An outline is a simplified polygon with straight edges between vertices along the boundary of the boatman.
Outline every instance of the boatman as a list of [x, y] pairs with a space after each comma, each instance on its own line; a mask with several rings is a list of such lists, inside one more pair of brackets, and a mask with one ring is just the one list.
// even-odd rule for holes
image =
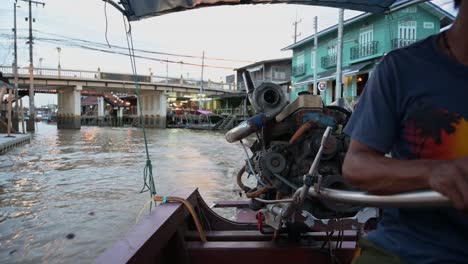
[[[362, 249], [360, 257], [356, 259], [355, 264], [376, 263], [408, 263], [412, 264], [429, 263], [468, 263], [468, 0], [458, 0], [454, 2], [459, 12], [456, 20], [450, 29], [409, 46], [388, 53], [376, 68], [369, 80], [357, 107], [345, 131], [352, 139], [343, 167], [344, 176], [352, 184], [375, 194], [391, 194], [412, 191], [430, 189], [441, 193], [451, 200], [454, 208], [414, 208], [410, 209], [384, 208], [383, 216], [376, 230], [368, 234], [360, 243]], [[386, 157], [389, 152], [392, 158]]]

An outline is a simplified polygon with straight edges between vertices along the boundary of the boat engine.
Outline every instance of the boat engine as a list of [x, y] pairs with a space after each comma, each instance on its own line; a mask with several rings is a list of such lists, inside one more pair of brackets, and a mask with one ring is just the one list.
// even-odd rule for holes
[[[336, 229], [336, 226], [327, 228], [330, 219], [352, 219], [352, 223], [358, 225], [357, 218], [363, 219], [362, 215], [358, 217], [363, 208], [347, 204], [336, 203], [325, 199], [311, 197], [307, 196], [303, 201], [299, 201], [295, 193], [302, 186], [315, 160], [317, 164], [315, 175], [320, 176], [320, 187], [347, 190], [353, 190], [342, 177], [342, 166], [350, 141], [349, 137], [342, 132], [351, 115], [350, 111], [344, 107], [336, 105], [324, 106], [320, 96], [307, 93], [300, 94], [296, 100], [287, 104], [285, 94], [279, 85], [271, 83], [264, 83], [256, 89], [248, 89], [253, 108], [257, 111], [257, 115], [245, 121], [226, 133], [227, 142], [240, 142], [243, 146], [247, 156], [245, 165], [240, 170], [237, 176], [237, 182], [239, 186], [250, 200], [250, 209], [258, 211], [262, 221], [277, 230], [294, 223], [295, 227], [326, 230]], [[257, 180], [256, 186], [248, 186], [242, 181], [246, 175], [254, 175]], [[254, 156], [249, 156], [243, 141], [247, 137], [254, 138], [254, 143], [249, 147]], [[322, 139], [327, 128], [331, 132], [324, 143]], [[374, 215], [374, 211], [365, 215], [366, 220]], [[245, 76], [247, 87], [249, 86], [249, 76]], [[288, 209], [291, 213], [284, 213]]]

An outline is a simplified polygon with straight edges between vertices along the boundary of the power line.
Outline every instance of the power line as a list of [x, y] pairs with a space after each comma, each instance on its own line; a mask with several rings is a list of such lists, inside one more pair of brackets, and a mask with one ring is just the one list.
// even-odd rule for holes
[[[100, 48], [93, 47], [68, 41], [64, 39], [51, 38], [35, 37], [34, 40], [47, 43], [51, 43], [58, 44], [90, 50], [113, 54], [129, 56], [127, 52], [122, 52], [107, 50]], [[204, 65], [182, 61], [176, 61], [164, 59], [160, 59], [146, 56], [136, 55], [137, 58], [145, 59], [150, 60], [161, 62], [177, 64], [181, 64], [200, 67], [204, 67], [222, 69], [234, 70], [234, 67], [221, 66], [213, 65]], [[11, 39], [12, 37], [9, 35], [0, 33], [0, 37], [3, 37]], [[21, 36], [17, 38], [26, 40], [28, 37]], [[104, 45], [106, 44], [101, 44]]]
[[[99, 48], [92, 47], [80, 44], [72, 43], [66, 43], [62, 41], [64, 40], [58, 39], [36, 37], [35, 40], [41, 42], [57, 44], [63, 44], [67, 46], [75, 47], [89, 50], [112, 54], [128, 56], [128, 52], [111, 51]], [[144, 59], [149, 60], [168, 63], [188, 65], [191, 66], [204, 67], [220, 69], [234, 70], [235, 68], [231, 67], [211, 65], [203, 65], [195, 63], [191, 63], [182, 61], [176, 61], [164, 59], [161, 59], [139, 55], [135, 55], [136, 58]], [[28, 39], [25, 37], [18, 37], [21, 39]], [[0, 34], [1, 36], [5, 34]]]
[[11, 54], [11, 49], [13, 48], [13, 44], [10, 44], [8, 48], [8, 50], [3, 60], [2, 66], [3, 65], [5, 65], [6, 60], [10, 58]]
[[[98, 45], [104, 47], [108, 47], [126, 50], [128, 48], [122, 47], [124, 46], [110, 45], [106, 45], [108, 44], [92, 41], [70, 37], [58, 34], [50, 33], [38, 30], [33, 30], [36, 32], [63, 38], [65, 39], [83, 42], [90, 44]], [[138, 52], [147, 53], [161, 55], [179, 57], [191, 58], [196, 59], [202, 59], [202, 57], [198, 56], [184, 54], [180, 54], [163, 52], [153, 51], [140, 49], [136, 49], [134, 50]], [[205, 60], [224, 61], [234, 62], [253, 63], [253, 61], [242, 60], [232, 59], [218, 58], [210, 57], [206, 57]]]

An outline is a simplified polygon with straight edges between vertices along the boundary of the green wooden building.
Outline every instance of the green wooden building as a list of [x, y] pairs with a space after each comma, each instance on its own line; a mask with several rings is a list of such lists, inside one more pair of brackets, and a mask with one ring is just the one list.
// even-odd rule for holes
[[[454, 17], [436, 5], [430, 2], [426, 2], [402, 8], [412, 1], [402, 0], [396, 2], [392, 7], [390, 12], [385, 14], [374, 14], [366, 13], [350, 19], [344, 22], [342, 67], [343, 79], [343, 87], [342, 96], [350, 102], [356, 100], [362, 92], [371, 72], [384, 55], [391, 50], [403, 47], [437, 33], [443, 28], [453, 23]], [[327, 105], [335, 101], [337, 49], [337, 25], [318, 32], [317, 68], [318, 76], [317, 81], [326, 83], [325, 91], [318, 91]], [[314, 34], [302, 40], [283, 49], [284, 50], [293, 50], [293, 56], [291, 82], [292, 86], [291, 95], [291, 100], [294, 100], [299, 92], [306, 91], [313, 92], [313, 56]]]

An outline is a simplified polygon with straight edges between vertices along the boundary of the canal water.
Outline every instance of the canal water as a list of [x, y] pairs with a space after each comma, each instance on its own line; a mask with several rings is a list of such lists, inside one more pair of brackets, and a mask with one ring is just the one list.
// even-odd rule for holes
[[[80, 130], [57, 130], [56, 126], [39, 123], [37, 132], [30, 144], [17, 148], [0, 157], [0, 263], [90, 263], [102, 252], [125, 234], [130, 227], [135, 223], [138, 212], [149, 199], [149, 193], [139, 194], [143, 184], [143, 169], [145, 164], [144, 143], [141, 129], [135, 128], [116, 128], [84, 127]], [[230, 144], [225, 141], [223, 133], [210, 131], [198, 131], [179, 129], [150, 129], [148, 133], [150, 156], [153, 163], [157, 192], [162, 195], [169, 195], [179, 188], [198, 188], [208, 204], [218, 200], [240, 200], [234, 176], [244, 162], [243, 150], [239, 144]], [[233, 210], [217, 210], [222, 216], [233, 218]]]

